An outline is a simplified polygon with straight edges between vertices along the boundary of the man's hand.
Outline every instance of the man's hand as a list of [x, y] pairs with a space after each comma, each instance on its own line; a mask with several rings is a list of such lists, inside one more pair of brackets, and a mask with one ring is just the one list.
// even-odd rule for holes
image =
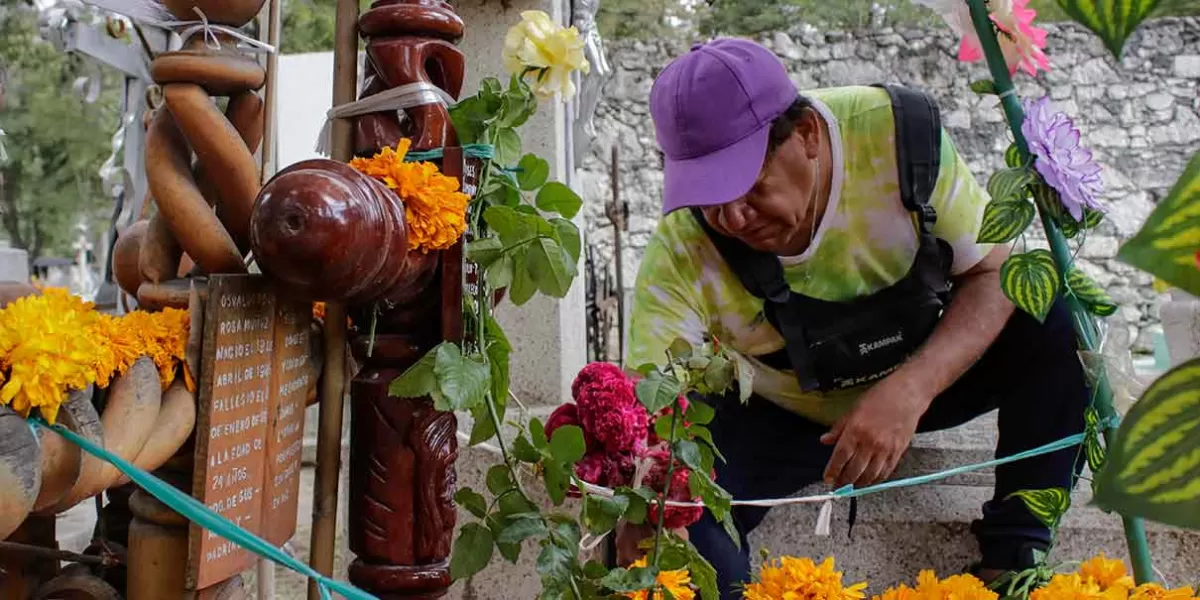
[[850, 484], [863, 488], [889, 477], [913, 439], [920, 418], [933, 400], [898, 372], [876, 383], [861, 395], [853, 409], [836, 422], [830, 432], [822, 436], [821, 443], [836, 446], [824, 474], [825, 481], [838, 487]]

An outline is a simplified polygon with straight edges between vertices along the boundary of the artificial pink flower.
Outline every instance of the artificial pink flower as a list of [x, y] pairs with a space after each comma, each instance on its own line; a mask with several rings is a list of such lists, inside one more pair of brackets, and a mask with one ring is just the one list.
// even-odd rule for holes
[[[1043, 51], [1046, 45], [1047, 32], [1033, 25], [1033, 21], [1036, 16], [1036, 10], [1028, 8], [1028, 0], [993, 0], [988, 4], [991, 9], [990, 18], [1000, 31], [998, 38], [1000, 47], [1012, 75], [1019, 69], [1035, 76], [1038, 69], [1049, 70], [1049, 61]], [[959, 50], [958, 59], [963, 62], [975, 62], [985, 58], [979, 38], [972, 27], [969, 34], [963, 36]], [[965, 2], [958, 2], [965, 7]]]

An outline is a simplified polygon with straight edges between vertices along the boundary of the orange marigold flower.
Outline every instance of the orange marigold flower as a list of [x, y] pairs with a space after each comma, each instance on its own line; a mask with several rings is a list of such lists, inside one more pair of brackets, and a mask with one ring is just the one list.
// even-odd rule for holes
[[941, 600], [945, 599], [962, 600], [997, 600], [998, 594], [988, 589], [982, 581], [971, 575], [955, 575], [939, 580], [933, 570], [924, 570], [919, 573], [916, 588], [911, 588], [903, 584], [889, 589], [879, 596], [875, 596], [872, 600]]
[[[665, 596], [660, 589], [665, 589], [675, 600], [694, 600], [695, 592], [690, 586], [691, 581], [689, 572], [685, 569], [660, 572], [657, 574], [655, 588], [652, 595], [650, 590], [641, 590], [625, 593], [624, 597], [636, 600], [663, 600]], [[648, 565], [647, 557], [643, 557], [632, 564], [629, 568], [644, 568]]]
[[1148, 583], [1137, 586], [1129, 596], [1129, 600], [1195, 600], [1196, 596], [1195, 592], [1192, 587], [1187, 587], [1172, 589], [1167, 589], [1156, 583]]
[[385, 148], [370, 159], [356, 158], [350, 161], [349, 166], [369, 176], [379, 179], [399, 196], [404, 203], [409, 249], [423, 252], [448, 248], [457, 242], [466, 229], [466, 213], [470, 197], [460, 191], [457, 179], [442, 174], [432, 162], [404, 162], [412, 141], [403, 137], [395, 149]]
[[777, 600], [794, 598], [808, 600], [859, 600], [865, 597], [864, 591], [867, 586], [867, 582], [860, 582], [847, 586], [843, 585], [841, 572], [835, 570], [834, 559], [829, 556], [819, 565], [807, 557], [800, 558], [784, 556], [778, 560], [765, 563], [760, 571], [758, 581], [748, 584], [745, 589], [743, 597], [747, 600]]
[[1086, 580], [1090, 580], [1102, 588], [1119, 587], [1128, 590], [1133, 589], [1135, 585], [1134, 580], [1128, 574], [1124, 563], [1119, 559], [1110, 559], [1102, 552], [1081, 565], [1078, 570], [1079, 574]]

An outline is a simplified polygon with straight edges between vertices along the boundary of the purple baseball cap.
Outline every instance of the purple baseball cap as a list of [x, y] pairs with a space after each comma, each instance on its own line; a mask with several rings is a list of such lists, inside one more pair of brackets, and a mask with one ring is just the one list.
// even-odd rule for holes
[[689, 53], [672, 61], [655, 80], [650, 95], [651, 112], [658, 142], [665, 156], [663, 214], [685, 207], [721, 205], [736, 200], [752, 188], [765, 162], [770, 126], [797, 99], [798, 91], [778, 58], [763, 46], [747, 40], [723, 38], [694, 46]]

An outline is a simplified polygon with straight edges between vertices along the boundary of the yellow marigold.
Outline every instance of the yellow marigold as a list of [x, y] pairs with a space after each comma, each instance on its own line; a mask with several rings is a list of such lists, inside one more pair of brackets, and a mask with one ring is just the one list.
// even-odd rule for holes
[[1128, 588], [1116, 586], [1105, 589], [1093, 580], [1076, 573], [1061, 573], [1053, 576], [1047, 585], [1030, 593], [1029, 600], [1126, 600], [1128, 596]]
[[1187, 587], [1172, 589], [1167, 589], [1156, 583], [1148, 583], [1137, 586], [1129, 596], [1129, 600], [1196, 600], [1196, 595], [1192, 587]]
[[457, 179], [441, 174], [433, 163], [425, 162], [404, 162], [412, 141], [403, 137], [395, 150], [386, 147], [370, 159], [354, 158], [348, 165], [367, 175], [381, 180], [401, 198], [404, 203], [409, 249], [425, 251], [445, 249], [456, 243], [466, 229], [466, 213], [470, 197], [460, 191]]
[[[656, 588], [651, 596], [650, 590], [641, 590], [623, 594], [627, 598], [638, 600], [663, 600], [664, 596], [659, 588], [664, 588], [677, 600], [694, 600], [695, 592], [690, 586], [691, 581], [689, 572], [685, 569], [668, 571], [660, 571], [656, 578]], [[647, 557], [643, 557], [632, 564], [629, 568], [642, 568], [648, 565]]]
[[84, 388], [96, 381], [98, 358], [102, 351], [98, 340], [85, 334], [94, 328], [100, 317], [92, 305], [62, 289], [46, 287], [41, 295], [21, 298], [0, 309], [0, 372], [6, 372], [0, 392], [0, 404], [8, 405], [24, 416], [28, 416], [33, 408], [38, 408], [42, 416], [51, 423], [55, 422], [57, 413], [69, 390]]
[[[133, 311], [121, 317], [119, 326], [129, 334], [141, 351], [139, 355], [149, 356], [159, 369], [161, 384], [165, 390], [174, 380], [178, 366], [183, 363], [185, 367], [186, 348], [190, 327], [190, 317], [187, 310], [167, 308], [159, 312]], [[190, 373], [185, 373], [185, 380], [191, 380]], [[194, 385], [188, 385], [189, 389], [194, 389]]]
[[1135, 584], [1133, 579], [1128, 574], [1124, 563], [1119, 559], [1108, 559], [1103, 552], [1080, 565], [1078, 572], [1085, 580], [1090, 580], [1102, 588], [1119, 587], [1129, 590], [1134, 588]]
[[889, 589], [879, 596], [875, 596], [872, 600], [997, 600], [998, 594], [988, 589], [984, 583], [974, 576], [965, 574], [955, 575], [939, 580], [933, 570], [923, 570], [918, 575], [916, 589], [903, 584]]
[[746, 600], [858, 600], [864, 598], [864, 591], [867, 586], [866, 582], [855, 583], [847, 587], [843, 585], [841, 572], [835, 570], [834, 558], [828, 557], [819, 565], [807, 557], [800, 558], [785, 556], [776, 561], [771, 561], [763, 565], [757, 581], [747, 585], [742, 596]]

